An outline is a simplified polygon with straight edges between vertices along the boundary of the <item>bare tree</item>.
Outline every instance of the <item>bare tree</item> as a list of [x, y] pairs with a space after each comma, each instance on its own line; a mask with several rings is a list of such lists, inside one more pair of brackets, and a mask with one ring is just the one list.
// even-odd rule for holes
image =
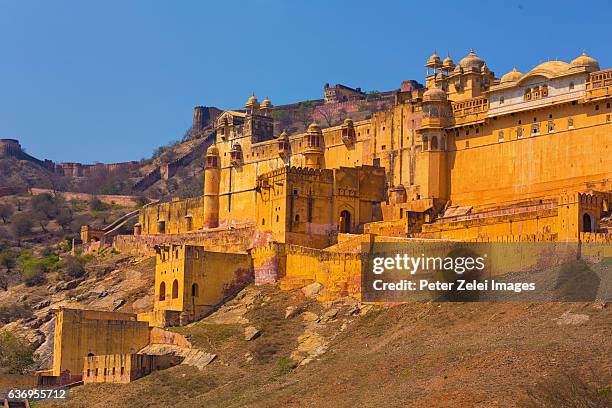
[[304, 102], [300, 102], [296, 111], [295, 112], [295, 116], [296, 120], [302, 124], [305, 131], [313, 120], [314, 106], [309, 100]]
[[332, 127], [334, 119], [333, 109], [331, 109], [325, 106], [321, 106], [316, 109], [316, 113], [323, 118], [328, 127]]

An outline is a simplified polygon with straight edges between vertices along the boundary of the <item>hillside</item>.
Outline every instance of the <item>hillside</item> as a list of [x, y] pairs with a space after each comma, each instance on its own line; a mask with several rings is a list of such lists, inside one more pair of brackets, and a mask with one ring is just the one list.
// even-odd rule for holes
[[[195, 345], [217, 355], [217, 359], [201, 371], [181, 365], [124, 385], [103, 384], [82, 386], [70, 390], [70, 401], [42, 406], [83, 407], [177, 406], [194, 407], [341, 407], [358, 406], [419, 407], [448, 407], [450, 400], [457, 407], [512, 407], [545, 406], [534, 402], [534, 398], [562, 398], [568, 387], [582, 386], [584, 380], [597, 390], [609, 384], [612, 372], [609, 363], [610, 309], [598, 303], [497, 304], [483, 303], [424, 303], [406, 304], [386, 309], [360, 306], [348, 301], [323, 306], [305, 298], [301, 291], [283, 292], [267, 287], [248, 289], [214, 315], [202, 321], [177, 330], [187, 336]], [[251, 325], [261, 330], [261, 336], [249, 342], [244, 340], [244, 327]], [[295, 316], [285, 318], [289, 307], [298, 308]], [[301, 365], [294, 367], [294, 361], [302, 361]]]

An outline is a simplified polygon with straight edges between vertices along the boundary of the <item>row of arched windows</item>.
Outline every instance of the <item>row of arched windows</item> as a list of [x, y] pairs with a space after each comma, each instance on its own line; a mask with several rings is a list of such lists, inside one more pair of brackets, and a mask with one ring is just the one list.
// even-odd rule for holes
[[[176, 278], [173, 282], [172, 286], [171, 299], [178, 299], [178, 288], [179, 284]], [[163, 281], [160, 285], [159, 296], [159, 300], [162, 301], [166, 300], [166, 285]], [[191, 297], [199, 297], [199, 287], [197, 283], [193, 283], [191, 289]]]

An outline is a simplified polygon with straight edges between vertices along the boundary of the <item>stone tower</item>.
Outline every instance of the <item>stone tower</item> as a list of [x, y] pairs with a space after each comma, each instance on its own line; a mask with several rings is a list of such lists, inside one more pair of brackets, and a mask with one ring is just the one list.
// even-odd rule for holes
[[449, 193], [448, 183], [447, 144], [445, 128], [452, 124], [451, 107], [445, 91], [440, 88], [434, 87], [426, 91], [423, 95], [423, 112], [422, 125], [417, 131], [422, 143], [422, 151], [417, 164], [418, 168], [417, 174], [419, 179], [417, 183], [420, 187], [420, 193], [423, 198], [435, 198], [448, 199]]
[[303, 153], [305, 158], [305, 167], [320, 169], [324, 168], [323, 163], [324, 158], [323, 139], [323, 135], [319, 125], [313, 122], [308, 128], [306, 136], [306, 148]]
[[204, 222], [203, 224], [205, 228], [215, 228], [219, 226], [219, 199], [220, 177], [220, 160], [219, 151], [215, 144], [213, 144], [208, 149], [206, 155], [206, 161], [204, 175]]
[[201, 131], [206, 125], [210, 119], [208, 110], [203, 106], [196, 106], [194, 108], [193, 127], [193, 131], [196, 132]]

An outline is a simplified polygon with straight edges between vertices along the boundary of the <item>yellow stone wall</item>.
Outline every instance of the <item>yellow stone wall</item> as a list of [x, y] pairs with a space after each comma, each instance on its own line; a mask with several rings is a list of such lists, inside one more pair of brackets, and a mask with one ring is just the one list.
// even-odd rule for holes
[[[490, 119], [487, 124], [470, 129], [463, 129], [449, 138], [448, 166], [450, 171], [450, 199], [455, 204], [479, 206], [496, 205], [530, 199], [555, 197], [564, 192], [592, 189], [606, 191], [612, 188], [612, 126], [608, 118], [612, 112], [605, 103], [599, 103], [599, 110], [592, 104], [562, 105]], [[540, 135], [530, 135], [530, 128], [535, 123], [540, 124]], [[554, 132], [548, 133], [548, 121], [554, 122]], [[517, 127], [523, 127], [523, 138], [517, 136]], [[571, 117], [575, 129], [568, 129], [568, 121]], [[499, 132], [503, 132], [504, 141], [499, 143]], [[479, 135], [474, 133], [479, 128]]]
[[251, 258], [247, 253], [215, 252], [206, 251], [204, 246], [184, 245], [175, 245], [159, 246], [156, 261], [155, 284], [155, 298], [154, 307], [155, 311], [166, 310], [177, 311], [186, 313], [188, 320], [194, 320], [206, 313], [225, 299], [253, 281], [252, 263]]
[[146, 322], [137, 321], [135, 314], [74, 309], [60, 309], [56, 315], [54, 342], [53, 375], [57, 376], [69, 369], [71, 375], [82, 375], [84, 360], [88, 355], [135, 353], [144, 347], [149, 343], [149, 328]]

